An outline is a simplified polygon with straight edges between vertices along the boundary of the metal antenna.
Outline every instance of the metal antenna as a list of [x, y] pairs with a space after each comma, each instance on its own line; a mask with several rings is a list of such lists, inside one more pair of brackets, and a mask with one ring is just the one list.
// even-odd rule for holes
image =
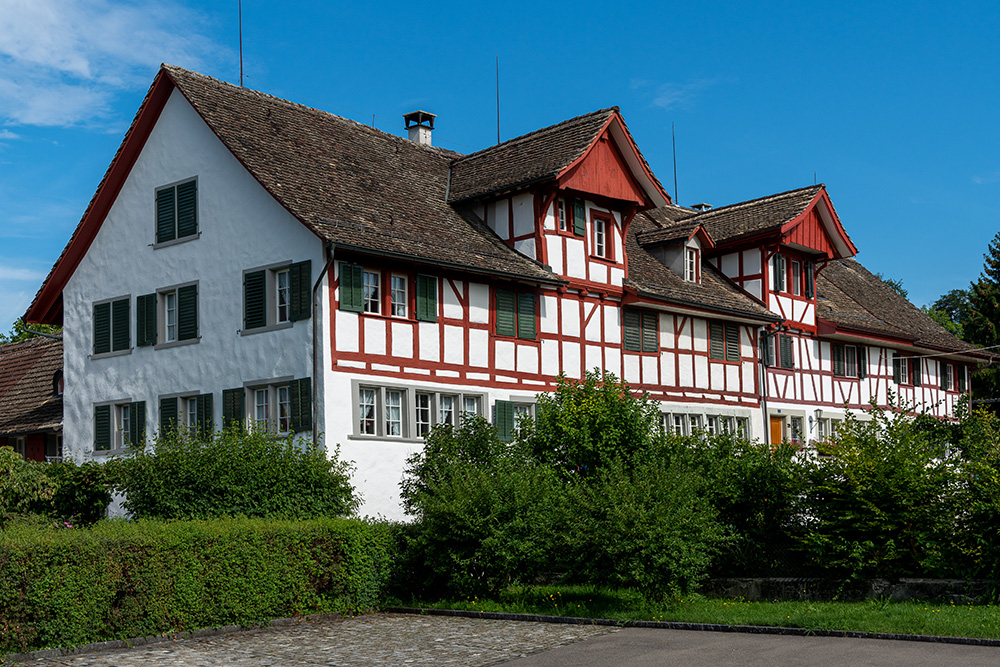
[[672, 122], [671, 126], [672, 134], [673, 156], [673, 161], [674, 181], [675, 189], [674, 204], [679, 206], [679, 202], [677, 192], [677, 172], [676, 149], [676, 142], [674, 128], [674, 123]]
[[240, 70], [240, 87], [243, 87], [243, 54], [242, 31], [242, 0], [239, 0], [238, 5], [239, 39]]
[[496, 97], [497, 119], [497, 144], [500, 144], [500, 106], [499, 83], [499, 57], [497, 53], [496, 58]]

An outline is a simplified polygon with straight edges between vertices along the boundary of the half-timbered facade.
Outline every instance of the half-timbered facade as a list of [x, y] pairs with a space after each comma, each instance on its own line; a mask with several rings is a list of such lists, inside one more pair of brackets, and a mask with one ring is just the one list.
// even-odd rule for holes
[[0, 447], [10, 447], [24, 459], [37, 462], [59, 460], [62, 455], [63, 346], [61, 340], [37, 337], [0, 345]]
[[203, 430], [231, 423], [319, 439], [353, 462], [366, 513], [399, 518], [398, 485], [405, 461], [435, 424], [457, 424], [466, 413], [483, 414], [508, 437], [518, 416], [532, 414], [536, 394], [553, 388], [557, 375], [578, 378], [595, 368], [614, 373], [661, 403], [665, 427], [686, 433], [743, 431], [760, 439], [825, 437], [844, 410], [897, 393], [947, 414], [965, 387], [965, 368], [975, 357], [897, 295], [879, 292], [884, 304], [855, 299], [855, 281], [870, 281], [822, 186], [704, 212], [675, 206], [655, 178], [617, 108], [599, 110], [466, 156], [431, 146], [427, 112], [411, 114], [414, 141], [181, 69], [163, 66], [83, 219], [26, 315], [29, 321], [63, 324], [66, 332], [65, 447], [75, 456], [105, 458], [164, 428]]

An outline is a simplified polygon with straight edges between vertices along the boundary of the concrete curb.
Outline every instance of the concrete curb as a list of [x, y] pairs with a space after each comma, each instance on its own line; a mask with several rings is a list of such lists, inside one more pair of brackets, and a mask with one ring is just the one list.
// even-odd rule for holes
[[643, 621], [621, 621], [610, 619], [601, 619], [493, 612], [482, 612], [459, 610], [428, 609], [408, 607], [389, 607], [382, 610], [387, 613], [396, 613], [450, 616], [499, 620], [609, 626], [625, 628], [649, 628], [698, 631], [819, 637], [835, 637], [890, 640], [977, 646], [1000, 647], [1000, 639], [991, 639], [887, 633], [878, 633], [764, 626], [710, 624], [698, 623]]
[[65, 657], [134, 648], [147, 645], [170, 642], [184, 639], [216, 636], [239, 631], [273, 627], [285, 627], [310, 622], [341, 619], [346, 617], [336, 613], [321, 613], [295, 617], [274, 619], [266, 623], [246, 626], [231, 625], [146, 637], [138, 637], [125, 640], [111, 640], [80, 645], [69, 649], [52, 648], [20, 653], [0, 655], [0, 665], [33, 661], [39, 659]]

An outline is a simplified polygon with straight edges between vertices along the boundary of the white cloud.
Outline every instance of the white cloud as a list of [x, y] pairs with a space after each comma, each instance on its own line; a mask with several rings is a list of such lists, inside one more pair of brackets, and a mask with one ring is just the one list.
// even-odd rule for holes
[[971, 180], [975, 184], [979, 185], [986, 184], [990, 184], [1000, 182], [1000, 169], [989, 174], [973, 176]]
[[19, 281], [27, 281], [40, 282], [46, 277], [45, 273], [29, 269], [3, 266], [0, 266], [0, 280]]
[[5, 140], [15, 140], [20, 138], [20, 135], [17, 134], [5, 129], [0, 129], [0, 141]]
[[693, 107], [697, 98], [704, 92], [716, 84], [714, 79], [699, 78], [684, 83], [672, 82], [657, 84], [647, 80], [633, 80], [631, 84], [632, 89], [642, 91], [651, 98], [652, 105], [668, 110], [678, 109], [687, 110]]
[[120, 91], [141, 88], [148, 84], [151, 74], [162, 61], [197, 68], [226, 53], [201, 32], [209, 26], [207, 16], [170, 0], [0, 0], [0, 116], [22, 124], [67, 126], [100, 119], [106, 115], [115, 96]]

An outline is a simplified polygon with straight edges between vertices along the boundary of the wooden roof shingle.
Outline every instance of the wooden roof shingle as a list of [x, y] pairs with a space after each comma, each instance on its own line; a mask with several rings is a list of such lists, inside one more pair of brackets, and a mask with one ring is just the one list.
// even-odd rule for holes
[[37, 337], [22, 341], [0, 345], [0, 435], [11, 435], [60, 427], [62, 420], [62, 397], [55, 395], [53, 382], [56, 374], [63, 366], [63, 346], [61, 340]]

